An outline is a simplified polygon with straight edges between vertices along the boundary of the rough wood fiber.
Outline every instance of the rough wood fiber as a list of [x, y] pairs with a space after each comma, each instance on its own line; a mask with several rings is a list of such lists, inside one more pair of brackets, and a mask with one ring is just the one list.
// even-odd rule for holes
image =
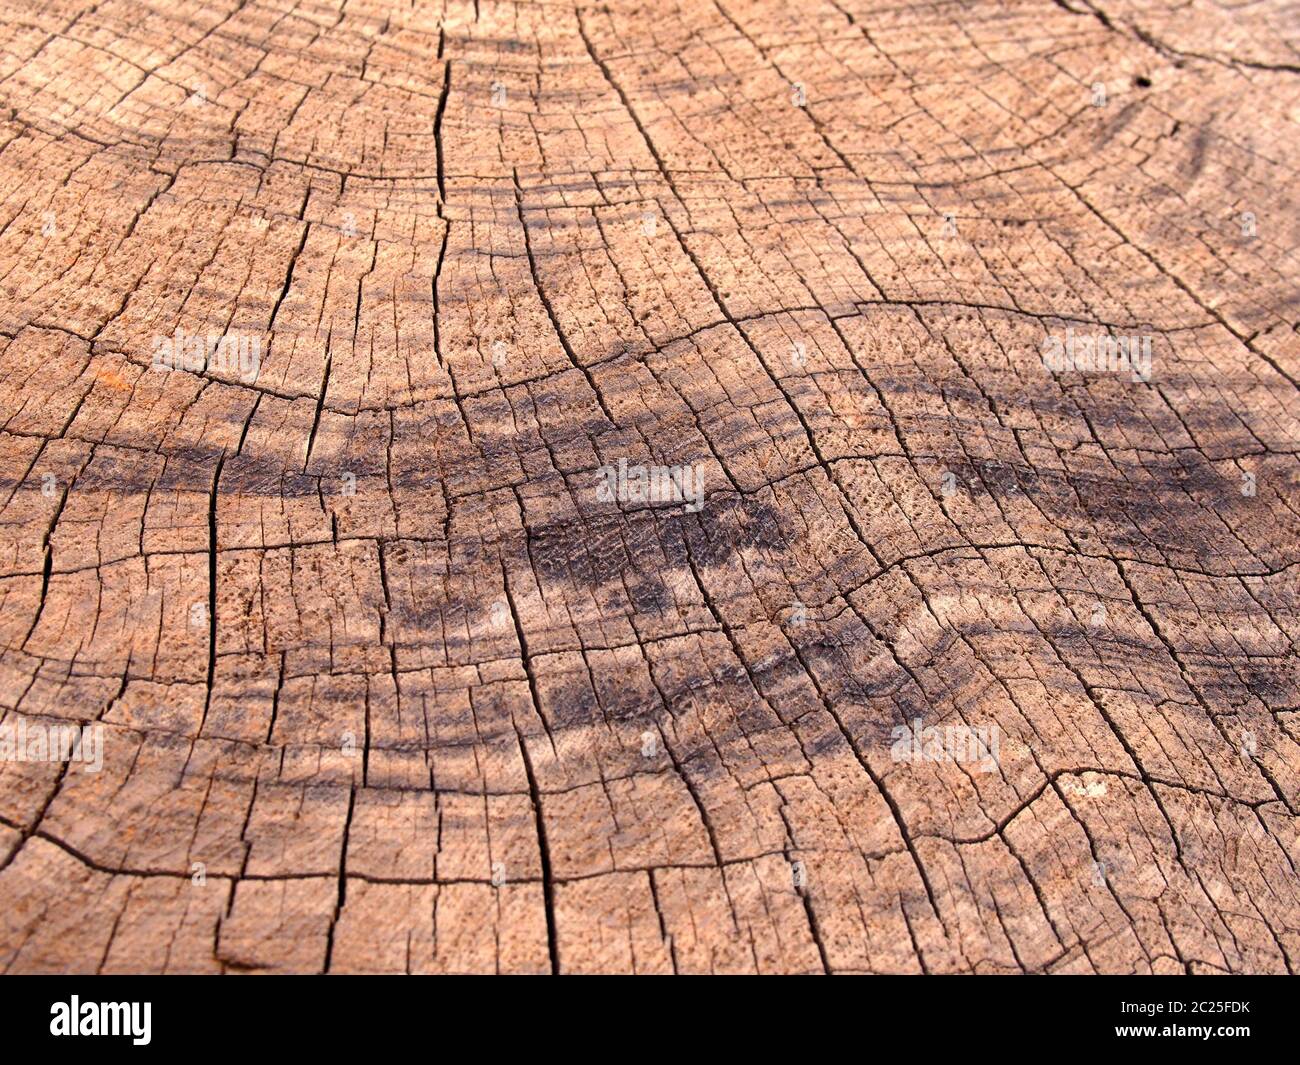
[[[1299, 18], [1289, 5], [1025, 0], [876, 5], [860, 0], [551, 3], [348, 0], [0, 0], [0, 701], [5, 726], [98, 725], [103, 766], [16, 756], [0, 763], [0, 970], [36, 971], [1285, 972], [1300, 966], [1300, 682], [1300, 470]], [[1051, 371], [1045, 349], [1105, 333], [1150, 342], [1151, 373]], [[994, 735], [997, 758], [897, 758], [898, 727]], [[620, 464], [673, 467], [702, 505], [601, 489]], [[154, 368], [163, 337], [241, 341], [255, 358]]]

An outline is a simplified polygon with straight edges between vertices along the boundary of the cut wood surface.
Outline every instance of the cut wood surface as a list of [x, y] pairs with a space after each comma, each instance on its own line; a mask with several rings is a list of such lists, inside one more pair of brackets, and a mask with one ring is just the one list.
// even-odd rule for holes
[[29, 972], [1279, 972], [1300, 968], [1300, 211], [1300, 14], [1287, 2], [727, 0], [580, 3], [392, 0], [0, 0], [0, 728], [0, 971]]

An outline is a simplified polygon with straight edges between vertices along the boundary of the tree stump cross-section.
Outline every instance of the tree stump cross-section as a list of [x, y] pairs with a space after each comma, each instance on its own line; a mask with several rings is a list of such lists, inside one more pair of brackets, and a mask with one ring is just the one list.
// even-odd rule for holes
[[979, 0], [903, 6], [856, 0], [579, 0], [0, 0], [0, 972], [958, 972], [1293, 972], [1300, 964], [1300, 212], [1300, 17], [1282, 0], [1232, 7], [1203, 0]]

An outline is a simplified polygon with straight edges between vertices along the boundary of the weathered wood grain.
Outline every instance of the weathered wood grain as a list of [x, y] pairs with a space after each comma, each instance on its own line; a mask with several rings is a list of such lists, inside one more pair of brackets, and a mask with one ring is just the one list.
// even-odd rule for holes
[[[1046, 0], [873, 4], [862, 0], [545, 3], [400, 0], [0, 0], [0, 727], [98, 726], [103, 766], [14, 755], [0, 763], [0, 971], [669, 972], [1290, 972], [1300, 965], [1300, 336], [1300, 18], [1292, 5]], [[1044, 345], [1110, 334], [1150, 342], [1150, 375], [1049, 369]], [[995, 737], [997, 752], [899, 759], [896, 729], [920, 725]], [[676, 468], [678, 500], [602, 490], [618, 464]], [[153, 365], [177, 333], [234, 343], [195, 364]]]

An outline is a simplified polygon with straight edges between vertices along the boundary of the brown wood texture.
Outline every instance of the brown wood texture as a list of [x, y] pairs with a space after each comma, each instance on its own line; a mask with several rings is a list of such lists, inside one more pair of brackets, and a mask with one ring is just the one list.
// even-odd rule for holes
[[[102, 766], [15, 749], [0, 764], [0, 970], [8, 972], [1288, 972], [1300, 966], [1300, 567], [1300, 214], [1300, 16], [1294, 4], [1083, 0], [889, 4], [859, 0], [548, 3], [351, 0], [0, 0], [0, 726], [101, 737]], [[1110, 336], [1150, 353], [1150, 373], [1045, 364], [1044, 351]], [[897, 731], [917, 723], [941, 745], [901, 758]], [[980, 756], [941, 744], [975, 734]]]

